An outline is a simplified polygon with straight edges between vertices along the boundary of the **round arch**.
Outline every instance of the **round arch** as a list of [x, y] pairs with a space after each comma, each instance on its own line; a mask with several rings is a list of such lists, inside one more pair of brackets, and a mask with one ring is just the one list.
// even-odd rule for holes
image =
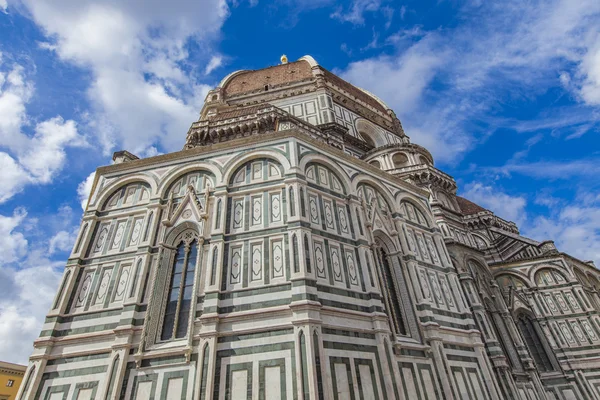
[[381, 130], [382, 129], [378, 127], [364, 118], [360, 118], [356, 120], [355, 125], [356, 130], [365, 141], [375, 148], [384, 146], [388, 144], [385, 135]]
[[284, 168], [284, 173], [290, 170], [291, 166], [289, 160], [282, 154], [273, 150], [256, 150], [245, 153], [242, 157], [235, 157], [224, 165], [223, 168], [224, 172], [222, 176], [221, 183], [228, 184], [234, 172], [241, 166], [247, 162], [257, 158], [264, 158], [271, 159], [279, 163]]
[[419, 200], [408, 193], [404, 192], [400, 192], [396, 197], [396, 204], [399, 209], [403, 202], [408, 202], [419, 211], [421, 212], [427, 223], [427, 226], [431, 228], [436, 226], [436, 222], [430, 215], [428, 211], [419, 201]]
[[352, 192], [357, 194], [360, 183], [367, 184], [378, 190], [382, 195], [392, 210], [392, 212], [397, 212], [396, 205], [393, 195], [388, 188], [383, 185], [378, 181], [370, 176], [365, 174], [358, 174], [353, 178], [352, 183]]
[[125, 186], [132, 183], [146, 183], [150, 188], [150, 199], [157, 194], [158, 186], [157, 182], [150, 176], [142, 174], [136, 174], [123, 179], [118, 179], [101, 189], [100, 193], [95, 199], [94, 203], [90, 203], [90, 208], [97, 208], [102, 206], [116, 191]]
[[554, 265], [547, 264], [544, 264], [533, 267], [529, 272], [529, 279], [533, 284], [537, 285], [538, 274], [546, 270], [552, 271], [560, 275], [564, 279], [563, 283], [567, 283], [571, 281], [570, 277], [565, 273], [565, 271]]
[[315, 153], [310, 153], [310, 154], [303, 156], [299, 163], [298, 167], [304, 175], [309, 163], [323, 164], [322, 165], [329, 168], [336, 176], [340, 181], [346, 193], [351, 193], [354, 188], [347, 174], [338, 164], [323, 156], [319, 154]]
[[532, 284], [528, 277], [523, 274], [511, 271], [499, 271], [495, 274], [493, 274], [493, 277], [501, 288], [504, 288], [506, 285], [501, 284], [499, 279], [506, 278], [510, 279], [511, 284], [515, 278], [515, 280], [523, 283], [524, 287], [528, 288], [532, 287]]
[[197, 171], [207, 171], [214, 175], [215, 179], [214, 186], [218, 185], [222, 178], [222, 172], [220, 168], [214, 165], [206, 163], [196, 163], [198, 164], [188, 165], [173, 168], [164, 177], [157, 190], [160, 198], [166, 197], [167, 193], [166, 192], [169, 187], [181, 177], [187, 173]]

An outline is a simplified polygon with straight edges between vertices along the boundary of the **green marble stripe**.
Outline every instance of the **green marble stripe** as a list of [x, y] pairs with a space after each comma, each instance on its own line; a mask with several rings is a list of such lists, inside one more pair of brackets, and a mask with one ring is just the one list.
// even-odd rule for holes
[[293, 328], [284, 329], [254, 333], [237, 335], [225, 336], [218, 337], [217, 343], [225, 343], [236, 342], [253, 339], [270, 337], [274, 337], [293, 334]]
[[306, 184], [310, 188], [320, 192], [325, 193], [331, 196], [339, 199], [343, 201], [344, 201], [346, 196], [337, 192], [333, 191], [329, 189], [318, 185], [312, 182], [307, 181]]
[[49, 366], [56, 365], [60, 365], [85, 361], [88, 361], [101, 359], [105, 359], [110, 357], [111, 353], [107, 351], [107, 353], [94, 354], [90, 355], [82, 356], [69, 357], [53, 359], [54, 360], [48, 360], [46, 365]]
[[320, 301], [323, 306], [327, 306], [335, 308], [350, 310], [363, 312], [365, 313], [384, 312], [384, 308], [377, 306], [361, 306], [353, 304], [340, 302], [338, 301], [333, 301], [324, 299], [320, 299]]
[[375, 353], [377, 352], [377, 345], [372, 346], [347, 343], [337, 342], [325, 341], [324, 339], [323, 343], [323, 347], [329, 349], [337, 350], [354, 351], [366, 352]]
[[64, 316], [60, 316], [46, 317], [45, 323], [64, 323], [77, 322], [119, 315], [123, 313], [132, 311], [137, 312], [145, 312], [147, 308], [147, 305], [142, 305], [136, 304], [134, 305], [129, 305], [119, 309], [107, 311], [103, 311], [88, 313], [81, 315]]
[[203, 352], [202, 361], [202, 372], [200, 386], [200, 400], [205, 400], [207, 396], [207, 392], [206, 394], [208, 383], [207, 378], [210, 353], [210, 349], [208, 344], [205, 344]]
[[104, 331], [116, 329], [115, 328], [120, 325], [117, 323], [112, 323], [110, 324], [106, 324], [94, 326], [78, 328], [63, 330], [45, 330], [40, 333], [40, 337], [61, 337], [78, 334], [87, 333], [91, 333]]
[[[345, 357], [330, 357], [330, 371], [332, 379], [333, 392], [333, 396], [334, 400], [339, 400], [338, 393], [337, 382], [339, 378], [336, 376], [335, 365], [340, 363], [346, 366], [347, 379], [349, 388], [350, 396], [350, 400], [355, 400], [354, 387], [351, 371], [350, 363], [350, 359]], [[345, 398], [340, 400], [346, 400]]]
[[284, 305], [287, 305], [291, 303], [291, 298], [285, 298], [281, 299], [273, 300], [259, 302], [255, 303], [250, 303], [232, 306], [218, 307], [217, 312], [220, 314], [226, 314], [236, 312], [246, 311], [253, 310], [262, 309]]
[[378, 294], [369, 292], [370, 293], [363, 293], [355, 291], [348, 291], [341, 288], [334, 287], [317, 284], [316, 286], [319, 292], [329, 293], [330, 294], [352, 298], [361, 300], [365, 301], [376, 300], [382, 301], [382, 297]]
[[476, 330], [478, 329], [476, 325], [474, 324], [466, 324], [452, 323], [434, 318], [435, 317], [419, 317], [419, 321], [422, 323], [433, 322], [437, 323], [441, 326], [448, 327], [465, 330]]
[[[292, 284], [288, 282], [284, 283], [267, 287], [248, 289], [243, 289], [234, 291], [230, 291], [225, 293], [218, 293], [218, 299], [221, 300], [227, 300], [254, 296], [273, 293], [278, 293], [287, 291], [291, 291]], [[211, 293], [211, 298], [216, 298], [217, 294], [215, 293]]]
[[323, 238], [334, 240], [341, 243], [347, 244], [353, 246], [357, 246], [362, 245], [367, 246], [370, 244], [365, 240], [361, 239], [357, 240], [348, 239], [348, 238], [336, 235], [326, 231], [315, 228], [310, 223], [302, 221], [300, 225], [304, 228], [310, 229], [312, 234], [316, 237], [317, 235]]
[[185, 356], [168, 356], [170, 357], [151, 358], [142, 360], [142, 367], [155, 367], [163, 365], [175, 364], [180, 363], [185, 363], [186, 361]]
[[466, 362], [473, 363], [477, 364], [479, 360], [477, 358], [457, 355], [451, 354], [447, 354], [446, 357], [449, 361]]
[[125, 397], [128, 385], [129, 380], [133, 372], [132, 372], [136, 367], [136, 366], [135, 362], [128, 362], [125, 368], [125, 372], [122, 385], [121, 386], [121, 392], [119, 398], [119, 400], [125, 400]]
[[72, 370], [59, 371], [44, 373], [45, 379], [50, 379], [70, 377], [74, 377], [88, 375], [103, 373], [107, 371], [108, 367], [106, 364], [101, 366], [90, 367], [84, 368], [79, 368]]
[[308, 293], [299, 293], [301, 294], [296, 294], [292, 295], [291, 300], [293, 302], [299, 301], [306, 300], [317, 302], [321, 301], [318, 295], [316, 295]]
[[219, 350], [217, 354], [219, 358], [227, 357], [245, 355], [251, 355], [255, 354], [286, 350], [293, 350], [295, 345], [294, 342], [283, 342], [281, 343], [277, 343], [247, 347], [240, 348]]
[[[407, 381], [411, 380], [415, 389], [416, 393], [417, 400], [424, 400], [417, 384], [417, 376], [414, 364], [405, 362], [398, 362], [398, 366], [400, 373], [404, 394], [406, 399], [414, 399], [415, 393], [408, 393], [408, 386]], [[410, 371], [410, 375], [406, 374], [405, 369], [407, 369]]]
[[158, 378], [158, 374], [154, 373], [148, 373], [150, 374], [139, 375], [135, 375], [133, 383], [133, 392], [130, 399], [138, 399], [137, 392], [140, 383], [147, 382], [152, 382], [151, 391], [150, 395], [146, 400], [155, 400], [157, 382]]
[[280, 400], [286, 400], [287, 396], [286, 383], [286, 379], [285, 358], [280, 358], [276, 359], [261, 361], [259, 361], [259, 400], [271, 400], [266, 398], [266, 390], [265, 373], [265, 369], [269, 367], [279, 367], [280, 371]]
[[451, 344], [444, 344], [443, 347], [447, 349], [454, 350], [456, 350], [468, 352], [475, 352], [475, 349], [471, 347], [464, 346]]
[[[392, 360], [389, 350], [389, 346], [387, 340], [384, 339], [384, 344], [383, 344], [387, 362], [388, 364], [390, 380], [392, 381], [392, 386], [394, 391], [394, 395], [395, 395], [394, 399], [398, 400], [400, 398], [396, 382], [395, 373], [394, 375]], [[384, 397], [386, 397], [385, 390], [385, 384], [383, 384], [382, 387], [384, 391]], [[384, 382], [382, 377], [381, 381]]]
[[446, 267], [442, 267], [422, 261], [418, 259], [413, 255], [409, 254], [405, 255], [402, 255], [401, 257], [403, 261], [414, 261], [420, 265], [425, 266], [429, 269], [437, 271], [443, 273], [447, 273], [451, 272], [451, 269]]
[[99, 381], [90, 381], [92, 382], [77, 383], [74, 390], [73, 399], [79, 399], [79, 394], [81, 390], [89, 389], [93, 389], [90, 397], [91, 399], [95, 399], [96, 394], [98, 387]]
[[422, 358], [427, 358], [426, 354], [424, 351], [418, 350], [405, 349], [401, 349], [400, 352], [400, 353], [402, 356], [406, 356]]
[[[360, 400], [365, 400], [365, 396], [363, 391], [363, 387], [361, 379], [360, 368], [359, 370], [360, 365], [368, 365], [370, 372], [372, 385], [374, 397], [375, 400], [379, 400], [378, 386], [373, 365], [372, 360], [368, 359], [363, 359], [355, 358], [354, 361], [357, 380], [357, 385], [359, 390], [359, 394]], [[380, 383], [383, 384], [383, 382]]]
[[468, 397], [462, 397], [463, 400], [480, 400], [474, 398], [468, 385], [468, 382], [466, 377], [462, 368], [456, 367], [451, 367], [451, 373], [452, 371], [450, 378], [453, 379], [456, 390], [460, 390], [460, 385], [459, 387], [458, 381], [456, 377], [457, 374], [460, 374], [465, 385], [465, 388], [468, 392], [463, 394], [467, 396]]
[[420, 364], [416, 364], [417, 370], [419, 373], [419, 379], [421, 383], [421, 387], [425, 388], [427, 384], [425, 384], [423, 371], [428, 371], [431, 378], [431, 385], [433, 386], [433, 390], [435, 395], [435, 399], [430, 399], [426, 391], [424, 393], [428, 400], [434, 400], [442, 397], [438, 391], [437, 386], [433, 383], [435, 375], [432, 369], [431, 365], [419, 363]]
[[163, 381], [161, 390], [160, 399], [176, 400], [171, 397], [167, 397], [168, 383], [170, 379], [174, 379], [181, 378], [183, 379], [182, 386], [182, 390], [180, 400], [185, 400], [187, 397], [187, 388], [188, 382], [189, 370], [182, 370], [184, 371], [179, 371], [165, 372], [163, 376]]
[[[242, 370], [246, 370], [247, 382], [246, 391], [246, 400], [252, 400], [252, 362], [246, 362], [248, 363], [229, 364], [226, 368], [225, 400], [232, 400], [231, 386], [231, 382], [234, 372]], [[214, 398], [216, 399], [218, 395], [218, 388]], [[239, 400], [239, 397], [236, 397], [236, 400]]]
[[303, 400], [310, 400], [310, 394], [308, 382], [308, 373], [307, 369], [308, 365], [306, 347], [306, 335], [301, 330], [299, 339], [300, 345], [300, 366], [302, 389], [301, 391], [303, 395]]
[[354, 331], [349, 331], [329, 328], [322, 327], [322, 334], [333, 335], [348, 337], [368, 339], [375, 340], [375, 334], [366, 333]]
[[[61, 393], [63, 394], [62, 399], [62, 400], [66, 400], [70, 389], [71, 384], [68, 384], [64, 385], [60, 385], [48, 387], [48, 388], [44, 397], [44, 400], [49, 400], [52, 395], [54, 394]], [[39, 392], [35, 399], [39, 399]], [[40, 391], [43, 387], [43, 384], [40, 385]]]

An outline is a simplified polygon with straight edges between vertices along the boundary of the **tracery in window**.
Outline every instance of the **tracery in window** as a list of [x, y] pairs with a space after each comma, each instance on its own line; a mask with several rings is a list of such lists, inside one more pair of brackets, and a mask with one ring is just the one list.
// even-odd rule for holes
[[540, 372], [550, 372], [555, 370], [555, 368], [548, 353], [548, 345], [538, 331], [537, 322], [534, 322], [529, 316], [524, 313], [517, 316], [517, 325], [523, 337], [533, 359]]
[[161, 340], [166, 340], [184, 338], [187, 334], [189, 323], [189, 318], [193, 296], [193, 289], [198, 252], [198, 244], [195, 238], [190, 241], [185, 241], [186, 235], [178, 244], [172, 267], [170, 283], [165, 310], [161, 336]]

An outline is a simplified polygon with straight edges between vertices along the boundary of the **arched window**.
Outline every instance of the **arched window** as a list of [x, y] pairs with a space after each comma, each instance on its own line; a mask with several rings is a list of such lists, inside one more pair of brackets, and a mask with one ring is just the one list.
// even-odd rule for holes
[[80, 249], [81, 244], [85, 239], [85, 238], [87, 231], [89, 225], [87, 224], [86, 223], [82, 229], [79, 239], [75, 248], [74, 253], [78, 253]]
[[63, 279], [61, 286], [52, 309], [56, 309], [58, 306], [63, 295], [64, 289], [67, 283], [70, 276], [71, 271], [67, 271], [64, 278]]
[[111, 398], [111, 396], [116, 378], [116, 376], [118, 368], [119, 355], [117, 355], [113, 361], [113, 362], [110, 374], [109, 381], [106, 394], [105, 396], [105, 400], [107, 400]]
[[554, 371], [555, 368], [548, 353], [549, 350], [548, 345], [540, 334], [540, 330], [536, 322], [531, 319], [532, 318], [523, 313], [517, 316], [517, 325], [523, 337], [533, 359], [540, 372], [547, 372]]
[[406, 335], [407, 333], [403, 318], [400, 300], [400, 297], [392, 268], [389, 262], [387, 253], [383, 247], [378, 247], [377, 252], [377, 260], [380, 267], [382, 282], [382, 287], [384, 290], [384, 295], [387, 305], [386, 305], [392, 325], [393, 330], [400, 335]]
[[301, 213], [302, 217], [306, 217], [305, 206], [305, 202], [304, 191], [302, 187], [300, 189], [300, 199]]
[[195, 270], [198, 252], [197, 240], [195, 239], [188, 243], [182, 240], [177, 247], [176, 253], [171, 272], [171, 280], [169, 288], [162, 329], [161, 336], [161, 340], [166, 340], [183, 338], [186, 336], [189, 324], [189, 317], [193, 296], [193, 289]]
[[293, 259], [294, 267], [294, 272], [298, 273], [300, 268], [299, 267], [299, 249], [297, 237], [294, 233], [292, 236], [292, 243], [294, 255], [294, 261]]
[[290, 186], [289, 188], [289, 192], [290, 210], [290, 216], [294, 217], [295, 215], [295, 199], [293, 187]]
[[379, 161], [375, 160], [373, 160], [369, 162], [369, 164], [377, 168], [381, 169], [381, 165]]
[[308, 238], [306, 234], [304, 236], [304, 243], [303, 241], [305, 258], [306, 269], [308, 273], [311, 273], [311, 262], [309, 246]]
[[400, 152], [398, 153], [397, 153], [392, 156], [392, 160], [394, 164], [395, 168], [401, 168], [407, 166], [408, 166], [409, 162], [408, 158], [404, 153]]
[[154, 212], [150, 212], [148, 219], [148, 220], [143, 240], [144, 242], [148, 240], [149, 234], [152, 227]]
[[135, 291], [137, 287], [137, 283], [139, 279], [139, 276], [141, 272], [142, 264], [142, 259], [139, 259], [137, 263], [134, 278], [133, 283], [131, 287], [129, 297], [133, 297], [135, 293]]

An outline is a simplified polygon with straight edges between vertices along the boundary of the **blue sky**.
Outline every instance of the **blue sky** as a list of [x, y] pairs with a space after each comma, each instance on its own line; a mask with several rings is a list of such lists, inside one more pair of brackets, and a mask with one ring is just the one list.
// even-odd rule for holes
[[522, 233], [538, 240], [554, 239], [559, 249], [582, 259], [600, 261], [600, 135], [600, 3], [596, 0], [415, 1], [355, 0], [343, 3], [324, 0], [224, 1], [21, 0], [0, 0], [0, 313], [0, 360], [25, 363], [51, 301], [78, 229], [79, 221], [95, 167], [110, 164], [112, 151], [126, 149], [143, 157], [181, 149], [189, 125], [196, 119], [207, 91], [229, 72], [240, 69], [256, 69], [276, 64], [284, 52], [292, 61], [308, 53], [327, 69], [380, 96], [396, 111], [412, 141], [431, 149], [438, 167], [455, 176], [460, 186], [459, 193], [519, 224]]

